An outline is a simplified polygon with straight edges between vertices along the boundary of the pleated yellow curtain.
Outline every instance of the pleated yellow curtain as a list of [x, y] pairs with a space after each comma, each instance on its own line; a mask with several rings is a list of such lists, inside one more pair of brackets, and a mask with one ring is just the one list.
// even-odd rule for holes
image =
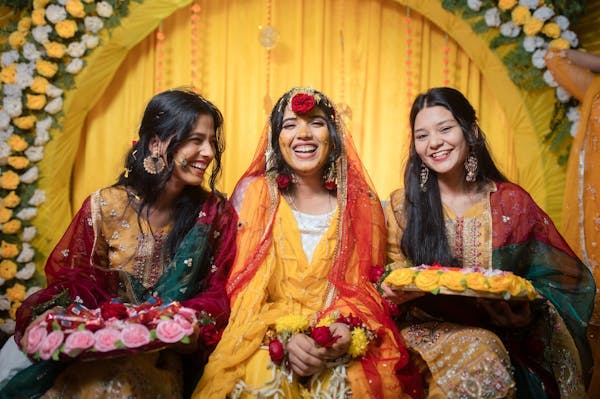
[[[490, 90], [480, 71], [455, 41], [421, 14], [396, 1], [362, 0], [324, 1], [229, 0], [225, 1], [198, 1], [199, 36], [192, 41], [192, 5], [188, 5], [162, 21], [158, 30], [165, 36], [158, 56], [156, 31], [131, 50], [97, 104], [88, 114], [73, 176], [72, 202], [76, 208], [94, 189], [113, 183], [122, 167], [124, 154], [135, 138], [137, 125], [144, 106], [160, 84], [166, 88], [192, 84], [223, 111], [225, 118], [226, 153], [223, 159], [224, 171], [219, 188], [228, 193], [248, 165], [266, 119], [265, 96], [269, 95], [271, 104], [286, 90], [295, 85], [310, 85], [323, 91], [348, 110], [346, 119], [359, 151], [381, 197], [386, 198], [390, 191], [402, 185], [402, 169], [409, 141], [408, 115], [411, 99], [406, 96], [410, 86], [413, 96], [429, 87], [443, 85], [446, 78], [453, 87], [464, 92], [478, 109], [480, 120], [500, 167], [514, 181], [520, 180], [514, 154], [514, 133], [497, 100], [497, 94]], [[278, 41], [269, 54], [259, 40], [259, 26], [269, 24], [279, 33]], [[194, 66], [199, 72], [195, 80], [192, 76], [192, 53], [198, 54]], [[158, 71], [157, 56], [162, 58], [162, 65]]]

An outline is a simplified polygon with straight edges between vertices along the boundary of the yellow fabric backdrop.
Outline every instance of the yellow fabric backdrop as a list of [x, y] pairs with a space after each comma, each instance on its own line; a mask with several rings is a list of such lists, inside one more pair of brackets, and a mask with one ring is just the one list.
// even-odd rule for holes
[[[554, 166], [554, 157], [544, 161], [539, 136], [546, 132], [552, 105], [551, 90], [541, 91], [539, 96], [529, 96], [511, 83], [499, 58], [490, 51], [484, 39], [474, 34], [463, 20], [442, 9], [439, 1], [339, 0], [270, 1], [271, 24], [279, 33], [279, 41], [267, 60], [267, 51], [258, 41], [258, 26], [267, 24], [269, 0], [200, 1], [200, 33], [196, 63], [200, 74], [196, 82], [191, 80], [191, 60], [192, 48], [189, 1], [146, 0], [142, 5], [134, 6], [120, 29], [129, 40], [113, 53], [97, 49], [89, 61], [85, 84], [78, 76], [78, 89], [68, 94], [64, 129], [47, 147], [42, 172], [50, 201], [41, 211], [36, 224], [49, 223], [39, 236], [47, 238], [37, 246], [46, 254], [85, 197], [95, 189], [112, 183], [121, 169], [125, 152], [133, 139], [144, 106], [156, 89], [156, 60], [155, 35], [147, 35], [162, 17], [165, 87], [194, 84], [224, 112], [227, 147], [220, 189], [229, 193], [249, 162], [266, 118], [263, 99], [269, 82], [271, 102], [293, 85], [310, 85], [322, 90], [338, 102], [347, 104], [353, 113], [349, 123], [362, 158], [382, 199], [402, 184], [402, 165], [407, 151], [409, 102], [407, 98], [406, 51], [406, 27], [407, 5], [411, 6], [413, 94], [443, 83], [443, 48], [447, 39], [450, 62], [450, 85], [462, 90], [475, 105], [497, 162], [510, 179], [522, 184], [556, 219], [560, 208], [562, 172]], [[60, 173], [68, 173], [74, 161], [72, 180], [55, 178], [53, 161], [60, 161]], [[84, 127], [70, 121], [76, 103], [80, 119], [86, 117]], [[62, 151], [59, 146], [76, 146], [76, 154]], [[115, 71], [112, 81], [102, 75]], [[85, 114], [89, 103], [96, 104]], [[112, 43], [118, 31], [108, 41]]]

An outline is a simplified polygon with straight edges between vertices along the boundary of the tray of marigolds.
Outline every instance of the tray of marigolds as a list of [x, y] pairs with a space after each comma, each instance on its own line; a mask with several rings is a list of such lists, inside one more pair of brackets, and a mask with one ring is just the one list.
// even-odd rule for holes
[[457, 295], [508, 300], [533, 300], [540, 297], [530, 281], [514, 274], [512, 272], [492, 269], [472, 268], [463, 268], [421, 265], [414, 267], [394, 269], [383, 281], [393, 288], [408, 291], [426, 292], [434, 294]]

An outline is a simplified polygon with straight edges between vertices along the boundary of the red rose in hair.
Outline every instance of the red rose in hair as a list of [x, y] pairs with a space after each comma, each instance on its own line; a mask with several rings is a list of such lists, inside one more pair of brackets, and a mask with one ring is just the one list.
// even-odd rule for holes
[[333, 336], [329, 327], [325, 326], [321, 326], [312, 328], [311, 335], [315, 342], [322, 347], [326, 348], [332, 346], [341, 336]]
[[285, 357], [285, 353], [284, 348], [281, 342], [277, 339], [273, 339], [269, 344], [269, 352], [271, 360], [277, 365], [280, 365]]
[[290, 176], [286, 174], [278, 174], [276, 178], [276, 181], [279, 189], [285, 189], [289, 184], [291, 180]]
[[107, 320], [114, 317], [115, 318], [121, 320], [125, 319], [129, 317], [127, 310], [127, 308], [124, 304], [116, 302], [106, 302], [101, 307], [101, 314], [104, 319]]
[[297, 114], [305, 114], [312, 110], [315, 105], [315, 100], [313, 96], [309, 94], [303, 93], [298, 93], [293, 96], [291, 103], [291, 107], [293, 112]]

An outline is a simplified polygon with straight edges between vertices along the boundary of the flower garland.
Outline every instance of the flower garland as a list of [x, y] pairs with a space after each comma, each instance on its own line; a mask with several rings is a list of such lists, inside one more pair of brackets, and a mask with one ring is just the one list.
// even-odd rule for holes
[[556, 100], [553, 114], [550, 124], [550, 131], [543, 139], [550, 143], [550, 148], [559, 155], [558, 162], [563, 166], [567, 161], [571, 142], [578, 129], [579, 117], [577, 103], [564, 88], [559, 86], [546, 66], [544, 58], [548, 48], [576, 48], [579, 43], [576, 33], [569, 29], [571, 19], [583, 11], [584, 0], [565, 1], [557, 0], [441, 0], [443, 8], [455, 13], [460, 12], [462, 17], [471, 23], [474, 32], [483, 33], [491, 30], [497, 35], [488, 43], [492, 49], [507, 45], [514, 45], [503, 57], [503, 61], [507, 68], [509, 75], [515, 84], [527, 90], [535, 90], [548, 86], [554, 88]]
[[43, 157], [44, 146], [50, 139], [50, 129], [59, 129], [61, 124], [64, 92], [74, 87], [74, 77], [85, 65], [84, 57], [100, 44], [100, 31], [118, 26], [120, 19], [128, 13], [129, 0], [35, 0], [31, 2], [12, 2], [11, 6], [19, 13], [20, 18], [10, 23], [0, 33], [0, 37], [7, 39], [0, 43], [0, 265], [0, 331], [12, 335], [15, 325], [15, 312], [26, 297], [40, 288], [41, 276], [36, 273], [35, 261], [42, 257], [31, 243], [38, 233], [32, 222], [37, 213], [37, 207], [45, 202], [45, 192], [37, 188], [39, 171], [36, 165]]

